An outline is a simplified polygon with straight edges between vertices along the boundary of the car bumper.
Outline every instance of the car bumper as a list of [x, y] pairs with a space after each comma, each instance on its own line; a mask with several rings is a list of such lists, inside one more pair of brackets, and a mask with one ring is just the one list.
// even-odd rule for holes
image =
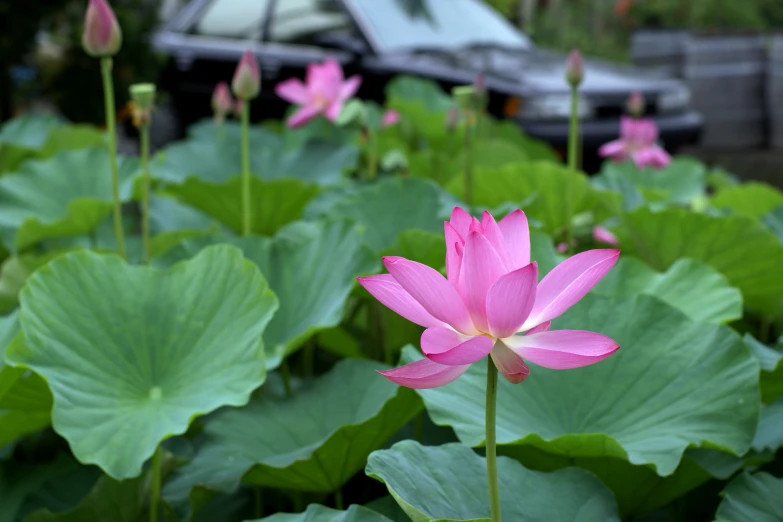
[[[684, 113], [653, 117], [659, 129], [661, 140], [666, 148], [671, 150], [686, 145], [697, 144], [700, 138], [703, 126], [703, 120], [700, 114], [694, 111]], [[583, 147], [587, 149], [595, 149], [607, 142], [618, 138], [620, 129], [620, 119], [614, 120], [587, 120], [580, 122], [580, 129], [583, 139]], [[518, 122], [527, 133], [545, 141], [557, 148], [566, 146], [568, 141], [569, 122], [535, 122], [520, 120]]]

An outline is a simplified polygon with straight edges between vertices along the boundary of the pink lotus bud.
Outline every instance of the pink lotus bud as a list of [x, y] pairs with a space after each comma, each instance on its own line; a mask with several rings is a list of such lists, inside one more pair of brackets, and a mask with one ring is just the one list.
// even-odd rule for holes
[[574, 48], [569, 55], [566, 64], [566, 68], [565, 77], [567, 81], [572, 87], [576, 87], [580, 85], [584, 78], [584, 67], [582, 57], [578, 49]]
[[627, 102], [627, 110], [630, 115], [634, 117], [640, 117], [644, 114], [645, 106], [645, 100], [642, 94], [638, 91], [633, 91], [630, 95]]
[[212, 106], [213, 112], [217, 115], [225, 115], [231, 111], [234, 105], [231, 93], [228, 84], [225, 82], [220, 82], [216, 87], [213, 93], [212, 100]]
[[611, 245], [617, 245], [618, 241], [617, 237], [611, 232], [605, 228], [600, 226], [595, 226], [593, 229], [593, 237], [596, 242], [603, 243]]
[[90, 0], [86, 11], [82, 39], [82, 44], [86, 53], [93, 57], [106, 57], [115, 55], [120, 48], [122, 41], [122, 33], [113, 11], [105, 0]]
[[400, 114], [395, 110], [391, 109], [386, 111], [383, 115], [381, 123], [381, 127], [388, 127], [393, 125], [400, 121]]
[[258, 96], [261, 81], [258, 63], [252, 51], [246, 50], [241, 59], [236, 69], [232, 82], [232, 89], [236, 97], [245, 100], [249, 100]]

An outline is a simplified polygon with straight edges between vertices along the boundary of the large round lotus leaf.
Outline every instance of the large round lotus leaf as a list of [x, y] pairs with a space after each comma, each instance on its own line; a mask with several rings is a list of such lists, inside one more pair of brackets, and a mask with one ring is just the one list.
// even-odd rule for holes
[[322, 198], [316, 198], [306, 212], [309, 217], [328, 216], [334, 218], [344, 218], [356, 221], [364, 228], [364, 240], [374, 251], [378, 252], [392, 246], [397, 240], [400, 233], [405, 230], [416, 229], [432, 232], [443, 233], [442, 192], [438, 186], [426, 180], [391, 177], [355, 190], [341, 191], [334, 195], [325, 193]]
[[[619, 196], [610, 192], [602, 192], [591, 186], [586, 176], [554, 163], [542, 161], [509, 164], [499, 168], [476, 168], [473, 177], [473, 205], [493, 208], [508, 202], [519, 204], [530, 201], [522, 207], [529, 218], [533, 218], [540, 222], [544, 231], [551, 234], [560, 233], [565, 227], [570, 226], [574, 216], [584, 212], [592, 212], [596, 221], [600, 222], [616, 213], [619, 208]], [[455, 179], [447, 188], [453, 193], [464, 199], [462, 179]]]
[[[706, 186], [706, 170], [703, 164], [693, 159], [687, 158], [676, 158], [665, 169], [640, 169], [632, 162], [619, 163], [608, 161], [604, 163], [601, 174], [593, 178], [594, 186], [607, 190], [613, 190], [624, 195], [623, 199], [625, 208], [634, 208], [648, 200], [664, 201], [670, 203], [687, 203], [694, 198], [704, 193]], [[636, 193], [636, 197], [630, 196]]]
[[401, 75], [390, 81], [385, 90], [386, 97], [392, 99], [421, 101], [426, 109], [432, 112], [440, 112], [445, 111], [454, 106], [454, 100], [433, 80], [407, 75]]
[[340, 511], [315, 504], [311, 504], [307, 508], [305, 512], [297, 514], [289, 514], [279, 513], [265, 518], [247, 522], [391, 522], [388, 518], [367, 508], [357, 505], [351, 505], [347, 511]]
[[[485, 459], [474, 453], [469, 447], [456, 443], [439, 446], [424, 446], [409, 440], [395, 444], [391, 449], [377, 451], [370, 455], [366, 470], [368, 475], [385, 483], [389, 491], [413, 522], [446, 522], [459, 521], [484, 522], [489, 520], [489, 507]], [[547, 473], [528, 470], [511, 458], [498, 457], [498, 468], [502, 519], [512, 521], [549, 522], [553, 521], [602, 522], [619, 521], [613, 496], [597, 478], [586, 471], [574, 468]]]
[[761, 182], [748, 182], [741, 184], [725, 187], [718, 191], [711, 199], [711, 205], [715, 208], [729, 210], [735, 214], [757, 219], [783, 204], [783, 192], [772, 186]]
[[[272, 181], [264, 181], [251, 177], [251, 233], [263, 235], [274, 235], [283, 225], [300, 219], [307, 204], [320, 190], [317, 185], [307, 184], [295, 179], [283, 179]], [[234, 231], [241, 232], [243, 219], [241, 200], [241, 177], [237, 176], [224, 183], [217, 184], [203, 181], [193, 177], [189, 178], [182, 185], [170, 187], [170, 191], [179, 197], [182, 202], [214, 218]]]
[[53, 116], [41, 116], [23, 115], [7, 122], [0, 127], [0, 173], [13, 170], [26, 159], [32, 156], [43, 147], [50, 132], [54, 129], [63, 125], [63, 120]]
[[157, 234], [187, 230], [201, 230], [219, 232], [223, 228], [220, 222], [198, 210], [182, 203], [173, 198], [159, 195], [152, 195], [150, 199], [150, 225], [152, 234]]
[[[741, 455], [750, 447], [759, 417], [758, 365], [739, 337], [728, 327], [695, 322], [657, 299], [644, 295], [629, 299], [614, 299], [589, 295], [553, 323], [552, 329], [576, 329], [593, 331], [608, 335], [620, 344], [620, 350], [609, 358], [592, 366], [565, 371], [558, 371], [535, 367], [526, 381], [518, 386], [501, 379], [498, 395], [498, 444], [529, 445], [551, 454], [573, 457], [611, 457], [651, 466], [661, 477], [673, 473], [687, 447], [705, 444]], [[462, 442], [474, 446], [484, 444], [484, 412], [485, 364], [476, 363], [458, 380], [444, 387], [419, 391], [432, 418], [438, 424], [452, 426]]]
[[[250, 152], [251, 172], [257, 177], [264, 180], [273, 180], [290, 177], [322, 185], [334, 184], [342, 179], [345, 172], [356, 168], [360, 149], [349, 141], [338, 141], [334, 139], [312, 138], [301, 143], [292, 143], [266, 130], [255, 127], [250, 131]], [[241, 143], [238, 133], [238, 127], [223, 128], [224, 135], [220, 137], [220, 129], [203, 127], [190, 139], [170, 145], [164, 149], [152, 164], [151, 168], [153, 176], [168, 183], [181, 184], [191, 176], [209, 183], [222, 183], [241, 173]]]
[[758, 428], [752, 446], [757, 451], [769, 451], [776, 452], [783, 444], [783, 396], [773, 402], [762, 407]]
[[640, 260], [629, 256], [623, 256], [617, 264], [594, 288], [593, 293], [613, 297], [631, 297], [637, 294], [645, 294], [654, 296], [683, 312], [695, 321], [718, 323], [724, 323], [742, 318], [742, 296], [739, 290], [731, 286], [726, 278], [709, 265], [690, 259], [679, 259], [665, 273], [658, 273]]
[[75, 456], [83, 463], [95, 463], [111, 476], [119, 479], [137, 476], [144, 461], [151, 456], [162, 439], [185, 431], [193, 417], [225, 405], [244, 405], [252, 391], [264, 382], [265, 364], [260, 338], [278, 303], [257, 267], [243, 258], [238, 248], [218, 245], [166, 271], [126, 265], [118, 256], [81, 252], [70, 253], [56, 259], [30, 277], [21, 296], [20, 320], [25, 343], [14, 343], [5, 353], [8, 363], [29, 367], [47, 380], [54, 396], [52, 422], [54, 429], [68, 441]]
[[783, 243], [783, 205], [781, 205], [776, 207], [762, 217], [762, 223], [770, 230], [777, 235], [777, 236]]
[[[92, 230], [110, 214], [112, 207], [112, 194], [109, 155], [105, 148], [90, 148], [62, 152], [49, 159], [25, 162], [16, 173], [0, 178], [0, 238], [9, 250], [23, 250], [45, 239], [86, 234]], [[120, 157], [119, 161], [120, 195], [123, 202], [131, 198], [133, 180], [138, 172], [138, 160]]]
[[657, 213], [643, 207], [622, 216], [623, 226], [617, 229], [624, 252], [634, 254], [658, 270], [664, 270], [683, 257], [693, 258], [711, 266], [727, 277], [731, 285], [741, 289], [745, 305], [766, 313], [775, 313], [780, 309], [783, 293], [783, 243], [772, 233], [755, 220], [741, 216], [712, 216], [690, 212], [684, 209], [668, 209]]
[[756, 358], [759, 364], [761, 370], [760, 379], [761, 397], [763, 403], [770, 403], [783, 394], [783, 336], [777, 341], [776, 345], [771, 347], [759, 341], [749, 334], [746, 334], [743, 339], [750, 350]]
[[746, 473], [740, 475], [730, 482], [722, 494], [724, 498], [719, 506], [716, 516], [717, 522], [780, 522], [783, 518], [783, 480], [764, 472], [752, 474]]
[[23, 342], [23, 338], [19, 331], [18, 315], [16, 311], [0, 319], [0, 447], [10, 443], [24, 436], [44, 428], [50, 424], [50, 413], [52, 406], [52, 396], [45, 382], [37, 375], [31, 371], [20, 368], [5, 366], [4, 361], [4, 353], [11, 344]]
[[374, 370], [383, 369], [383, 365], [365, 360], [342, 360], [329, 372], [301, 388], [289, 399], [266, 393], [240, 409], [220, 411], [208, 421], [204, 429], [205, 440], [191, 462], [177, 469], [165, 488], [165, 496], [178, 504], [187, 500], [192, 488], [199, 486], [221, 491], [234, 491], [241, 481], [271, 487], [304, 491], [330, 492], [339, 488], [364, 466], [368, 455], [382, 445], [421, 410], [421, 402], [412, 390], [399, 387], [377, 375]]

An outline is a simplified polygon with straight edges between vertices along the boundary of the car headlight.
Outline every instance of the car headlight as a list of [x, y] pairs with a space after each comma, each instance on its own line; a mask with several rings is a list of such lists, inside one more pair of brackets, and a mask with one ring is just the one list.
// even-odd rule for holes
[[[520, 100], [516, 114], [517, 117], [527, 119], [566, 119], [570, 117], [571, 107], [571, 96], [567, 93], [562, 94], [551, 94], [531, 97]], [[580, 96], [579, 98], [578, 111], [580, 118], [585, 118], [593, 115], [593, 108], [588, 100]]]
[[676, 89], [663, 92], [658, 99], [658, 110], [661, 112], [669, 112], [686, 108], [690, 103], [691, 94], [689, 89], [683, 86]]

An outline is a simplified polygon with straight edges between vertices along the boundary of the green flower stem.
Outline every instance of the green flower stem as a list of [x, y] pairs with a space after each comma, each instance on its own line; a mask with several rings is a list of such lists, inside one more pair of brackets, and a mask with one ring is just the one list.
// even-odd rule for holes
[[148, 263], [151, 257], [150, 244], [150, 228], [149, 224], [150, 208], [150, 188], [151, 182], [149, 168], [149, 123], [146, 122], [141, 124], [139, 128], [140, 136], [140, 150], [143, 178], [142, 211], [142, 237], [144, 262]]
[[377, 138], [375, 129], [368, 129], [368, 179], [376, 179], [378, 169]]
[[[574, 85], [571, 89], [571, 96], [570, 119], [568, 147], [568, 168], [575, 171], [579, 168], [579, 163], [578, 159], [579, 153], [579, 103], [578, 88]], [[565, 231], [566, 255], [570, 255], [573, 241], [571, 225], [568, 225]], [[572, 216], [571, 207], [571, 202], [569, 198], [566, 202], [568, 215]]]
[[263, 518], [263, 492], [262, 487], [258, 486], [254, 488], [254, 517], [259, 519]]
[[335, 507], [338, 510], [344, 510], [344, 508], [343, 493], [341, 488], [340, 488], [335, 491], [334, 495]]
[[485, 426], [486, 437], [486, 460], [490, 506], [491, 522], [501, 522], [500, 503], [497, 474], [496, 447], [496, 406], [497, 384], [497, 369], [491, 357], [487, 357], [486, 415]]
[[150, 522], [158, 522], [159, 518], [159, 502], [161, 494], [161, 471], [162, 449], [160, 444], [153, 455], [151, 466], [152, 466], [152, 476], [150, 506]]
[[465, 202], [469, 207], [472, 206], [472, 145], [473, 123], [469, 121], [466, 122], [464, 141], [464, 160], [463, 171], [464, 193]]
[[250, 188], [250, 176], [249, 135], [249, 116], [250, 104], [248, 99], [243, 101], [241, 115], [241, 136], [242, 182], [242, 214], [243, 218], [242, 225], [242, 234], [246, 236], [250, 235], [251, 227]]
[[280, 367], [283, 380], [284, 388], [286, 397], [292, 397], [292, 392], [290, 370], [287, 359], [284, 359]]
[[101, 60], [101, 67], [104, 93], [106, 125], [109, 139], [110, 160], [112, 180], [113, 204], [113, 215], [115, 234], [118, 252], [122, 258], [126, 257], [122, 220], [122, 212], [119, 191], [119, 179], [117, 157], [117, 146], [115, 112], [114, 91], [112, 75], [112, 57], [103, 57]]

